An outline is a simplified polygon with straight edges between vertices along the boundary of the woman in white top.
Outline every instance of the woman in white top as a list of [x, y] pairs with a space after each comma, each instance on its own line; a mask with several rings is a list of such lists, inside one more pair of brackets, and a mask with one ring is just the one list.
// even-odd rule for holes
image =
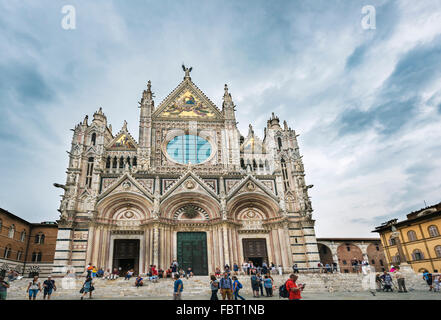
[[26, 292], [30, 293], [29, 294], [29, 300], [34, 299], [32, 300], [36, 300], [37, 293], [41, 291], [41, 286], [39, 281], [38, 280], [38, 276], [35, 276], [31, 282], [29, 284]]

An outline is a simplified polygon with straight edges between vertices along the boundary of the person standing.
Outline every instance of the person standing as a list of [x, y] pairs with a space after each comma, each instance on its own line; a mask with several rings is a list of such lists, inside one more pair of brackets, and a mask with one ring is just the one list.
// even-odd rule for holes
[[38, 276], [34, 276], [33, 280], [29, 283], [27, 290], [27, 291], [29, 294], [29, 300], [34, 299], [32, 300], [36, 300], [36, 297], [39, 291], [41, 292], [41, 286], [39, 281], [38, 280]]
[[51, 277], [52, 276], [48, 276], [48, 279], [43, 282], [43, 295], [44, 293], [43, 299], [46, 299], [46, 295], [48, 300], [50, 300], [52, 292], [57, 290], [54, 279], [53, 281]]
[[263, 278], [261, 274], [259, 272], [257, 275], [259, 282], [260, 295], [263, 297], [264, 296], [263, 287]]
[[266, 263], [267, 262], [263, 262], [262, 267], [262, 274], [265, 275], [268, 273], [268, 267]]
[[219, 282], [216, 277], [215, 275], [211, 275], [210, 278], [211, 279], [210, 284], [210, 288], [212, 293], [211, 296], [210, 300], [219, 300], [217, 295], [219, 288]]
[[235, 276], [233, 276], [232, 279], [234, 280], [233, 284], [233, 288], [234, 300], [239, 300], [237, 299], [238, 297], [242, 300], [246, 300], [240, 294], [239, 296], [239, 291], [242, 287], [242, 284], [239, 282], [237, 277]]
[[279, 264], [278, 268], [279, 274], [280, 275], [284, 274], [283, 273], [283, 270], [281, 265]]
[[233, 284], [228, 272], [224, 272], [224, 277], [220, 279], [220, 288], [223, 301], [227, 296], [228, 300], [232, 300], [232, 292]]
[[298, 278], [298, 276], [294, 274], [291, 274], [290, 277], [286, 283], [286, 288], [289, 293], [289, 300], [299, 300], [302, 298], [301, 295], [301, 291], [303, 291], [304, 287], [304, 285], [297, 286], [296, 282]]
[[89, 294], [89, 299], [92, 299], [92, 292], [94, 289], [92, 279], [91, 275], [90, 277], [89, 275], [86, 279], [80, 292], [82, 293], [81, 300], [83, 300], [84, 296], [86, 296], [88, 292]]
[[173, 300], [182, 300], [183, 282], [180, 278], [180, 276], [179, 274], [175, 274], [174, 279], [175, 277]]
[[7, 289], [11, 286], [8, 284], [9, 283], [5, 281], [3, 276], [0, 276], [0, 300], [6, 300], [7, 296]]
[[253, 293], [253, 297], [259, 297], [259, 280], [254, 271], [250, 279], [251, 281], [251, 285]]
[[433, 284], [432, 286], [433, 278], [432, 280], [432, 275], [433, 274], [429, 273], [426, 269], [423, 274], [423, 279], [425, 280], [429, 287], [429, 291], [432, 291], [433, 289]]
[[234, 275], [238, 275], [239, 268], [237, 264], [235, 263], [234, 262], [233, 267]]
[[393, 273], [396, 279], [397, 279], [398, 287], [398, 292], [407, 292], [405, 284], [405, 280], [404, 276], [400, 270], [400, 268], [401, 267], [397, 266], [395, 272]]
[[297, 264], [294, 264], [292, 268], [293, 268], [293, 272], [295, 273], [299, 273], [298, 266]]
[[264, 285], [267, 297], [272, 297], [273, 295], [273, 281], [271, 277], [267, 274], [266, 273], [264, 281]]

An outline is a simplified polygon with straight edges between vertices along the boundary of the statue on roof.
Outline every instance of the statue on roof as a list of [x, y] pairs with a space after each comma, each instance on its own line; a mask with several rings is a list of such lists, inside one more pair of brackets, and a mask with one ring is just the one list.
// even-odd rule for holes
[[185, 77], [183, 78], [190, 78], [190, 72], [192, 71], [192, 67], [188, 68], [187, 69], [183, 63], [182, 65], [183, 70], [185, 73]]

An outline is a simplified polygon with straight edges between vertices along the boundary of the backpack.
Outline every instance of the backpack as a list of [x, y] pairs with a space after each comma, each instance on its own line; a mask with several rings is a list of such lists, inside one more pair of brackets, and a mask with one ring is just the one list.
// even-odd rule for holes
[[238, 280], [237, 282], [237, 288], [242, 289], [243, 286], [242, 285]]
[[286, 287], [286, 282], [281, 286], [279, 288], [279, 297], [282, 298], [289, 298], [289, 293]]

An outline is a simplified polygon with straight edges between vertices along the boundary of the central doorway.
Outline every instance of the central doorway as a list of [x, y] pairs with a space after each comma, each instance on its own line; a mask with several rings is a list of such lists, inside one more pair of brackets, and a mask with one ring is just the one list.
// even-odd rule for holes
[[139, 273], [139, 257], [140, 239], [114, 239], [113, 264], [113, 268], [118, 268], [120, 276], [125, 276], [128, 270], [133, 269], [136, 275]]
[[207, 241], [205, 232], [177, 232], [177, 259], [180, 267], [186, 272], [189, 267], [191, 267], [194, 275], [208, 275], [207, 250]]
[[262, 266], [263, 262], [269, 263], [267, 253], [266, 239], [254, 238], [248, 238], [246, 239], [242, 239], [243, 248], [243, 252], [245, 261], [252, 261], [254, 266]]

